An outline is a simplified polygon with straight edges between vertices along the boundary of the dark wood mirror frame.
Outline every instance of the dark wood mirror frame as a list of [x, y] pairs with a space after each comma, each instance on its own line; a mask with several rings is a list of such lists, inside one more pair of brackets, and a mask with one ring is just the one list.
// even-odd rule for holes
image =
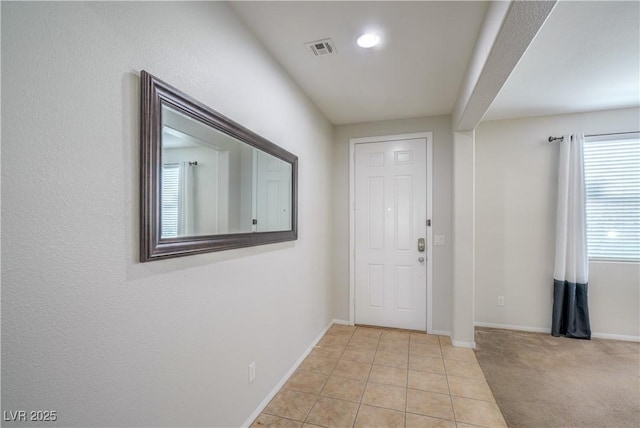
[[[297, 188], [298, 160], [296, 156], [240, 125], [145, 71], [141, 71], [141, 159], [140, 172], [141, 176], [140, 199], [140, 261], [145, 262], [162, 259], [288, 241], [297, 240]], [[265, 152], [291, 165], [291, 230], [282, 231], [224, 234], [218, 235], [189, 236], [173, 238], [161, 238], [160, 206], [162, 159], [162, 108], [163, 104], [191, 118]]]

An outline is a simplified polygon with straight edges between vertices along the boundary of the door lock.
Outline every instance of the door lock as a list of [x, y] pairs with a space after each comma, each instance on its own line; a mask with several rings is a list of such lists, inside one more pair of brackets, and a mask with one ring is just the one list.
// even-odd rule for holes
[[420, 252], [424, 252], [425, 250], [425, 238], [419, 238], [418, 241], [418, 251]]

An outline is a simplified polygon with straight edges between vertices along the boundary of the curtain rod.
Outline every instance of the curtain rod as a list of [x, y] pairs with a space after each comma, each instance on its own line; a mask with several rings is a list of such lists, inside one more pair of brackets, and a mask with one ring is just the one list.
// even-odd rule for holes
[[[585, 135], [585, 137], [594, 137], [601, 136], [616, 135], [633, 134], [640, 133], [640, 131], [634, 131], [630, 132], [626, 132], [610, 133], [597, 134]], [[549, 144], [558, 140], [563, 141], [564, 137], [555, 137], [552, 136], [548, 137], [548, 139]]]

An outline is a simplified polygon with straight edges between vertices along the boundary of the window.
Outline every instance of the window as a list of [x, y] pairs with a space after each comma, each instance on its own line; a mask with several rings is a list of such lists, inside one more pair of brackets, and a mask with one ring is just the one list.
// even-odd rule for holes
[[628, 260], [640, 260], [640, 134], [628, 134], [591, 137], [585, 138], [584, 151], [584, 167], [587, 197], [586, 206], [588, 255], [590, 259], [630, 261]]
[[162, 195], [161, 200], [161, 238], [170, 238], [178, 236], [179, 220], [179, 199], [180, 177], [180, 166], [177, 162], [173, 164], [164, 164], [162, 170], [161, 191]]

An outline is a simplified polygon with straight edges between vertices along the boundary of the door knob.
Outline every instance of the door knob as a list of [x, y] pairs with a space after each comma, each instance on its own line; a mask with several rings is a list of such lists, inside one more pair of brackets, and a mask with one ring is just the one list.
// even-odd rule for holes
[[425, 261], [425, 258], [423, 257], [419, 257], [418, 260], [421, 264], [422, 263]]
[[425, 239], [423, 238], [419, 238], [418, 241], [418, 251], [420, 252], [424, 252], [425, 250]]

